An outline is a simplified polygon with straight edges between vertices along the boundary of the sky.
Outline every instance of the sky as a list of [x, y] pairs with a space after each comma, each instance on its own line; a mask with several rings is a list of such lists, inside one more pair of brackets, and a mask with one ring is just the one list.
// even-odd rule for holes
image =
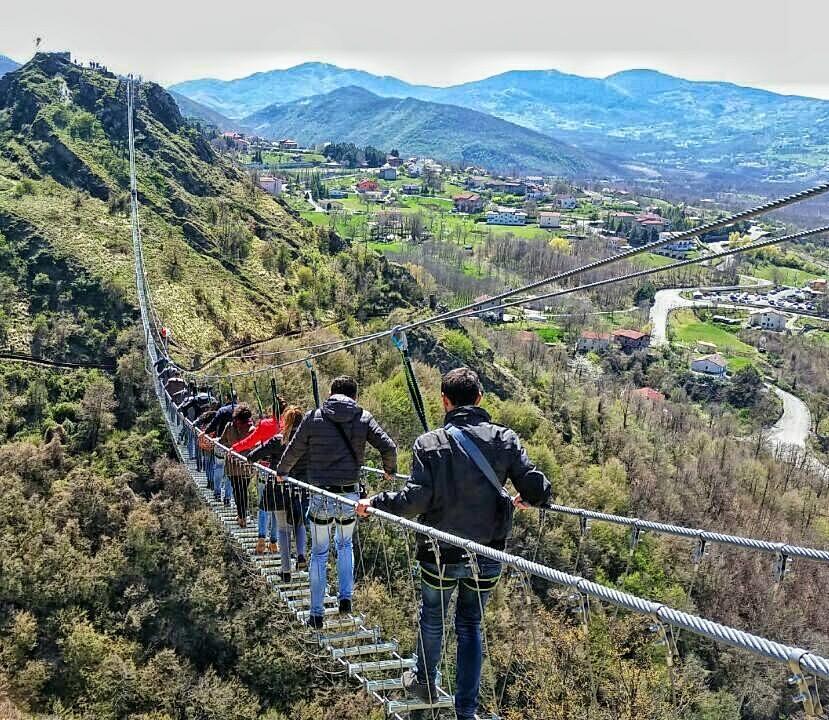
[[134, 0], [119, 4], [108, 0], [36, 0], [19, 3], [0, 19], [0, 52], [22, 62], [32, 55], [36, 35], [42, 37], [44, 50], [68, 49], [80, 60], [96, 59], [117, 72], [131, 72], [166, 85], [200, 77], [232, 78], [309, 61], [323, 61], [401, 78], [410, 82], [443, 86], [478, 79], [512, 69], [552, 69], [599, 78], [624, 69], [647, 67], [691, 79], [729, 81], [779, 92], [829, 98], [829, 46], [824, 33], [829, 24], [828, 0], [528, 0], [514, 4], [484, 0], [474, 3], [445, 0], [343, 0], [300, 3], [275, 0], [228, 3], [211, 0]]

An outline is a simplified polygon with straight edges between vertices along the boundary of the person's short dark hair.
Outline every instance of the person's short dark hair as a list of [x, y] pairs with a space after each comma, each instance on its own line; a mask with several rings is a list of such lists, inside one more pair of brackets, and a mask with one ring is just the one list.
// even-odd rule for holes
[[358, 391], [358, 383], [352, 376], [343, 375], [335, 378], [331, 384], [331, 395], [338, 394], [344, 395], [352, 399], [356, 399]]
[[451, 370], [443, 376], [441, 384], [441, 391], [455, 407], [474, 405], [482, 391], [480, 381], [477, 374], [467, 366]]
[[248, 404], [243, 402], [238, 404], [234, 407], [232, 417], [234, 421], [238, 420], [244, 422], [249, 421], [252, 417], [252, 411]]

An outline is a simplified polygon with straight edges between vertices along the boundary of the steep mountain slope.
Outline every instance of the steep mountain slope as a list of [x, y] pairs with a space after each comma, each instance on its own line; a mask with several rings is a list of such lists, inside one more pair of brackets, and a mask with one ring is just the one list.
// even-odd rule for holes
[[17, 62], [6, 56], [0, 54], [0, 77], [6, 73], [12, 71], [16, 69], [20, 66]]
[[[829, 149], [823, 128], [829, 120], [829, 101], [782, 95], [727, 83], [690, 81], [649, 70], [630, 70], [603, 78], [590, 78], [548, 70], [508, 72], [481, 80], [445, 88], [411, 85], [390, 79], [314, 63], [314, 83], [303, 82], [304, 66], [278, 72], [279, 84], [267, 84], [268, 72], [210, 87], [213, 95], [189, 95], [218, 110], [225, 102], [254, 111], [269, 103], [283, 103], [338, 87], [337, 83], [359, 86], [386, 97], [410, 97], [471, 108], [538, 131], [587, 150], [610, 153], [629, 161], [643, 162], [671, 171], [753, 178], [764, 181], [805, 180], [819, 176], [829, 163]], [[186, 95], [201, 87], [186, 83], [176, 86]]]
[[469, 109], [408, 98], [403, 99], [381, 98], [361, 88], [350, 87], [283, 105], [274, 105], [245, 118], [243, 122], [255, 132], [268, 137], [292, 136], [307, 144], [332, 140], [399, 148], [406, 153], [426, 154], [465, 165], [481, 165], [495, 169], [511, 169], [573, 175], [597, 175], [607, 171], [607, 165], [577, 149], [530, 130]]
[[174, 84], [171, 89], [233, 118], [240, 118], [264, 108], [276, 102], [285, 103], [349, 86], [359, 86], [379, 95], [401, 97], [412, 95], [409, 84], [392, 77], [374, 75], [364, 71], [342, 68], [325, 63], [309, 62], [286, 69], [258, 73], [235, 80], [200, 79]]
[[182, 115], [188, 118], [194, 118], [214, 126], [223, 131], [238, 131], [243, 130], [239, 122], [230, 119], [218, 112], [186, 96], [170, 90], [170, 94], [175, 101]]
[[[112, 340], [100, 324], [102, 313], [120, 313], [116, 328], [132, 315], [135, 297], [128, 201], [126, 86], [112, 74], [82, 68], [57, 55], [39, 54], [30, 63], [0, 79], [0, 229], [8, 262], [0, 263], [0, 290], [3, 294], [5, 344], [20, 351], [36, 347], [53, 358], [78, 353], [101, 358]], [[172, 97], [157, 85], [145, 84], [140, 89], [136, 122], [139, 195], [148, 272], [159, 313], [184, 351], [197, 354], [315, 322], [315, 314], [349, 313], [364, 303], [385, 269], [380, 263], [368, 264], [368, 276], [358, 283], [346, 272], [349, 262], [335, 262], [330, 250], [339, 248], [338, 239], [295, 220], [276, 200], [254, 186], [250, 177], [215, 152], [206, 138], [184, 122]], [[402, 297], [391, 280], [381, 295], [386, 305]], [[42, 318], [36, 295], [47, 288], [49, 316]]]

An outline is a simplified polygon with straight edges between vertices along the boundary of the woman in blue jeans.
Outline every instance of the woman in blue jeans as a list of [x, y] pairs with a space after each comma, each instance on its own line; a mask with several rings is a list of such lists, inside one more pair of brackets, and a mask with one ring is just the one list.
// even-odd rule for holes
[[[281, 560], [281, 580], [288, 581], [291, 577], [291, 534], [295, 534], [297, 559], [296, 566], [297, 571], [307, 569], [307, 534], [305, 522], [308, 511], [308, 491], [286, 483], [279, 483], [273, 475], [269, 474], [264, 478], [260, 478], [260, 502], [257, 552], [263, 552], [268, 529], [270, 524], [270, 552], [276, 552], [277, 538]], [[251, 462], [267, 461], [272, 468], [276, 467], [287, 445], [296, 433], [303, 416], [302, 410], [297, 406], [287, 406], [281, 417], [282, 432], [264, 444], [249, 453], [248, 458]], [[307, 481], [307, 462], [300, 462], [293, 468], [292, 477], [303, 482]]]

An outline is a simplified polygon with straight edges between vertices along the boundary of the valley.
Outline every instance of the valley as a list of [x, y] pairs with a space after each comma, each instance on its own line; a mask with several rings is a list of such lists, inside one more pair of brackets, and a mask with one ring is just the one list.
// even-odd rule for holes
[[[823, 109], [741, 94], [743, 89], [632, 72], [595, 81], [552, 73], [503, 76], [456, 88], [411, 87], [395, 79], [313, 64], [231, 82], [193, 81], [168, 90], [74, 61], [67, 53], [41, 53], [0, 79], [0, 547], [0, 664], [0, 709], [21, 720], [58, 716], [73, 720], [352, 720], [410, 716], [398, 673], [412, 664], [417, 595], [409, 535], [382, 518], [359, 520], [355, 614], [336, 614], [338, 597], [325, 598], [328, 641], [298, 623], [310, 614], [303, 573], [279, 577], [275, 556], [256, 554], [257, 528], [238, 526], [235, 506], [213, 501], [190, 428], [161, 397], [150, 360], [159, 352], [188, 379], [268, 420], [278, 394], [307, 411], [343, 373], [360, 382], [359, 401], [397, 443], [400, 473], [417, 465], [411, 449], [422, 428], [442, 425], [441, 375], [462, 365], [479, 373], [492, 422], [514, 428], [529, 457], [550, 480], [558, 506], [821, 549], [829, 544], [829, 475], [822, 471], [829, 449], [829, 297], [825, 280], [829, 254], [822, 231], [778, 244], [777, 239], [808, 228], [783, 212], [727, 220], [748, 203], [670, 193], [623, 178], [612, 144], [587, 148], [588, 130], [521, 97], [578, 98], [607, 115], [596, 136], [624, 127], [641, 137], [642, 108], [676, 103], [639, 147], [672, 146], [684, 124], [715, 114], [718, 144], [748, 127], [713, 110], [727, 99], [751, 117], [765, 102], [813, 121]], [[803, 714], [804, 700], [793, 700], [786, 665], [688, 630], [665, 633], [665, 607], [829, 656], [828, 563], [711, 543], [694, 562], [687, 539], [533, 508], [517, 513], [507, 552], [548, 569], [548, 576], [509, 565], [488, 607], [481, 714], [513, 720], [582, 717], [723, 720], [767, 720]], [[368, 450], [365, 479], [372, 493], [402, 479], [384, 477], [376, 451]], [[616, 592], [652, 605], [646, 614], [604, 602]], [[454, 652], [441, 666], [441, 688], [456, 682]], [[649, 164], [671, 174], [685, 169], [678, 157]], [[37, 359], [91, 367], [44, 367]], [[701, 136], [687, 157], [704, 158]]]
[[[829, 161], [829, 149], [821, 133], [815, 130], [829, 115], [829, 101], [786, 96], [725, 83], [689, 81], [650, 70], [630, 70], [602, 78], [579, 77], [551, 70], [515, 71], [452, 87], [439, 88], [408, 84], [395, 79], [319, 63], [307, 63], [284, 70], [274, 70], [231, 81], [195, 80], [175, 85], [172, 89], [232, 118], [256, 117], [272, 104], [301, 107], [297, 102], [309, 100], [319, 106], [333, 93], [354, 87], [380, 97], [444, 104], [444, 116], [459, 115], [459, 108], [467, 108], [541, 133], [614, 165], [615, 173], [653, 185], [679, 188], [730, 188], [738, 178], [743, 187], [774, 193], [781, 185], [816, 180]], [[314, 133], [324, 141], [343, 137], [338, 126], [318, 117]], [[383, 121], [401, 134], [406, 126], [392, 109], [398, 105], [390, 102], [382, 112]], [[418, 146], [406, 150], [439, 155], [439, 145], [424, 149]], [[493, 124], [486, 141], [493, 144], [499, 134]], [[522, 171], [537, 169], [530, 164], [515, 162]]]

